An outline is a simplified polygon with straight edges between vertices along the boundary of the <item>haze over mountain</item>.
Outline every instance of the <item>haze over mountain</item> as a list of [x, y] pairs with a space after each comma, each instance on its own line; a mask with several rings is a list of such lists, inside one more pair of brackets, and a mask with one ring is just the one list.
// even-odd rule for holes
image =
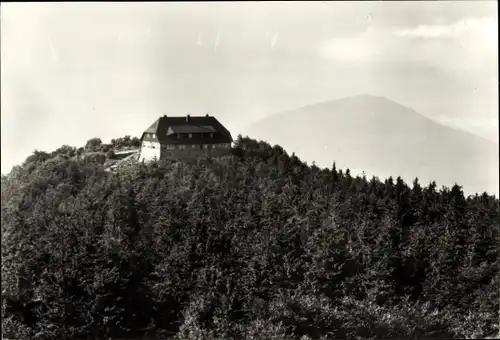
[[366, 95], [359, 95], [320, 103], [293, 110], [279, 113], [263, 119], [247, 128], [243, 134], [283, 146], [288, 152], [295, 152], [300, 158], [309, 162], [315, 161], [318, 166], [331, 166], [334, 161], [339, 168], [349, 168], [354, 174], [364, 171], [367, 176], [394, 177], [400, 176], [409, 183], [417, 176], [423, 185], [435, 180], [438, 185], [450, 186], [456, 183], [463, 186], [465, 193], [486, 192], [498, 194], [498, 144], [469, 133], [442, 125], [409, 108], [385, 98]]

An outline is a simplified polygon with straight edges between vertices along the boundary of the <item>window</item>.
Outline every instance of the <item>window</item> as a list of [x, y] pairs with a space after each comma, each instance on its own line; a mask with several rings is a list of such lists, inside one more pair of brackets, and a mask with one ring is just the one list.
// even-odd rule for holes
[[194, 150], [196, 147], [196, 145], [193, 144], [192, 147]]
[[204, 149], [208, 149], [208, 145], [206, 143], [204, 146], [203, 144]]
[[210, 138], [213, 138], [213, 133], [210, 133]]
[[155, 134], [152, 134], [152, 137], [153, 139], [157, 137], [156, 136]]
[[167, 144], [166, 147], [167, 149], [171, 150], [175, 149], [175, 145], [171, 144]]
[[191, 138], [192, 138], [192, 133], [189, 133], [188, 137]]
[[212, 144], [212, 149], [215, 149], [216, 147], [216, 145], [214, 144]]

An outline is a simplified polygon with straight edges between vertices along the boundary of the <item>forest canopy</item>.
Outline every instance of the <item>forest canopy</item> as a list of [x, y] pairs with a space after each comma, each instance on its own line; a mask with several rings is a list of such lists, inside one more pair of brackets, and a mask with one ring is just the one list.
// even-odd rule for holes
[[106, 172], [102, 160], [80, 157], [87, 150], [107, 152], [117, 146], [136, 147], [138, 139], [116, 139], [106, 150], [97, 138], [80, 149], [64, 146], [52, 153], [37, 151], [1, 179], [2, 265], [2, 331], [15, 339], [98, 339], [111, 338], [238, 339], [245, 338], [262, 339], [495, 337], [499, 335], [499, 199], [486, 193], [465, 197], [460, 186], [437, 188], [436, 184], [406, 183], [400, 178], [382, 180], [351, 175], [349, 169], [322, 169], [305, 163], [276, 146], [239, 136], [233, 148], [233, 156], [187, 163], [172, 161], [130, 165], [116, 172]]

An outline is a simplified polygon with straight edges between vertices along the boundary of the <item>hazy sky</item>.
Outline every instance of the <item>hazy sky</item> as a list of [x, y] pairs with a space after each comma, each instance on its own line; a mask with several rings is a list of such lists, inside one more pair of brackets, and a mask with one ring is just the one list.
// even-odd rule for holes
[[63, 144], [81, 146], [91, 137], [100, 136], [104, 141], [127, 134], [138, 135], [160, 115], [213, 114], [237, 135], [239, 130], [262, 117], [286, 109], [363, 93], [388, 97], [434, 119], [494, 139], [498, 138], [498, 21], [496, 1], [439, 1], [413, 2], [319, 2], [109, 3], [1, 3], [1, 160], [3, 173], [22, 161], [35, 149], [51, 151]]

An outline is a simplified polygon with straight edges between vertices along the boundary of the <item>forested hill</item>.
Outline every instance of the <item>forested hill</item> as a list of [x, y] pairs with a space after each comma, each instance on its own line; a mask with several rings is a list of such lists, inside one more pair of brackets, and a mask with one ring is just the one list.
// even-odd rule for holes
[[38, 152], [3, 178], [1, 188], [2, 252], [2, 330], [19, 339], [101, 339], [110, 338], [241, 339], [397, 338], [490, 337], [499, 336], [499, 199], [485, 194], [465, 197], [459, 186], [438, 189], [434, 184], [405, 183], [400, 179], [353, 178], [348, 170], [326, 169], [306, 165], [293, 155], [287, 155], [281, 147], [239, 137], [233, 149], [234, 157], [201, 161], [191, 164], [172, 162], [130, 165], [115, 173], [106, 171], [95, 159], [74, 157], [74, 149], [64, 148], [52, 154]]

